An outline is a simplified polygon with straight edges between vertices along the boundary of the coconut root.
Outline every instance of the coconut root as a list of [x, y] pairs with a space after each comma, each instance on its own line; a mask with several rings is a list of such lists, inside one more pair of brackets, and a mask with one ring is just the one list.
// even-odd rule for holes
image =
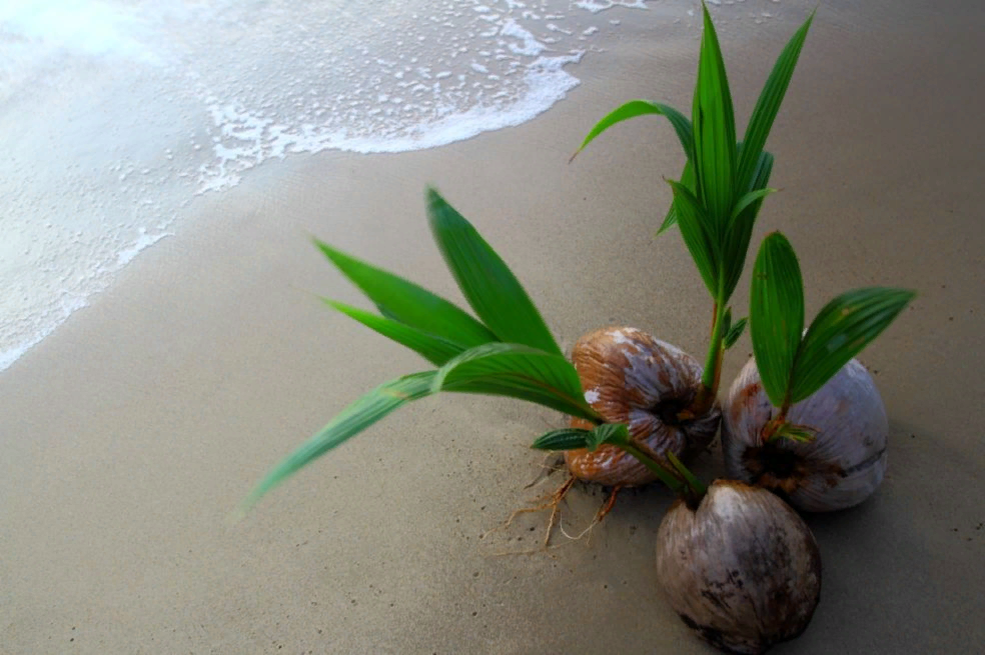
[[551, 495], [547, 501], [537, 506], [521, 508], [514, 510], [503, 524], [492, 529], [483, 534], [482, 538], [493, 532], [507, 529], [512, 523], [518, 515], [522, 514], [539, 512], [550, 508], [551, 512], [550, 517], [543, 542], [543, 547], [545, 550], [548, 546], [554, 525], [559, 515], [561, 502], [576, 480], [575, 476], [569, 476], [569, 478]]
[[536, 550], [527, 550], [516, 553], [500, 553], [505, 554], [528, 554], [545, 551], [558, 546], [551, 546], [550, 542], [555, 526], [571, 541], [576, 541], [590, 535], [593, 528], [600, 523], [613, 508], [622, 485], [614, 486], [610, 491], [606, 500], [599, 509], [588, 526], [575, 536], [568, 533], [561, 522], [560, 504], [577, 480], [574, 476], [569, 475], [568, 479], [544, 502], [533, 507], [525, 507], [514, 510], [504, 523], [482, 534], [483, 539], [488, 535], [494, 532], [507, 529], [519, 515], [547, 510], [551, 510], [541, 547]]

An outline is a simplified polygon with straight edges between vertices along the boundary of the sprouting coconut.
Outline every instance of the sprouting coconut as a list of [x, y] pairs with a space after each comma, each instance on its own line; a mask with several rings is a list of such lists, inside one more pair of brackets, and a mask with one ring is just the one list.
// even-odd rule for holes
[[772, 493], [737, 481], [719, 480], [713, 483], [699, 502], [693, 504], [680, 500], [669, 510], [658, 529], [656, 553], [658, 577], [669, 603], [685, 623], [704, 639], [718, 648], [736, 653], [755, 654], [764, 652], [772, 645], [798, 637], [807, 627], [819, 602], [821, 586], [821, 562], [818, 547], [810, 530], [794, 510]]
[[861, 289], [842, 294], [827, 304], [804, 333], [804, 306], [802, 280], [796, 255], [783, 234], [773, 233], [764, 240], [754, 268], [750, 313], [750, 322], [755, 358], [747, 363], [731, 387], [724, 411], [722, 438], [726, 468], [730, 476], [780, 493], [800, 510], [827, 511], [848, 508], [867, 499], [881, 483], [885, 472], [888, 423], [882, 400], [871, 376], [853, 357], [889, 325], [915, 295], [911, 291], [880, 288]]
[[[583, 387], [585, 400], [609, 423], [626, 423], [635, 444], [646, 452], [661, 459], [668, 451], [682, 459], [708, 448], [719, 426], [720, 409], [716, 401], [696, 416], [683, 416], [684, 411], [693, 407], [701, 389], [702, 369], [697, 360], [679, 349], [635, 328], [627, 327], [611, 327], [597, 330], [580, 338], [573, 347], [572, 360]], [[611, 507], [620, 488], [645, 485], [657, 481], [657, 476], [635, 457], [615, 446], [603, 445], [593, 451], [585, 449], [568, 450], [564, 454], [566, 465], [573, 478], [612, 487], [613, 491], [596, 518], [601, 520]], [[591, 429], [592, 424], [574, 416], [569, 424], [573, 427]]]
[[722, 443], [726, 469], [731, 477], [778, 492], [801, 510], [819, 512], [848, 508], [862, 502], [872, 494], [883, 480], [887, 463], [888, 421], [882, 400], [871, 375], [857, 360], [852, 359], [815, 393], [789, 408], [786, 418], [791, 424], [810, 426], [813, 436], [808, 442], [778, 438], [763, 440], [762, 429], [772, 420], [776, 411], [763, 388], [755, 362], [751, 358], [733, 383], [726, 402], [728, 409], [722, 427]]
[[[733, 320], [729, 303], [741, 277], [756, 217], [767, 194], [774, 157], [763, 148], [791, 77], [811, 22], [811, 17], [798, 30], [777, 61], [752, 114], [742, 143], [737, 143], [731, 95], [718, 42], [707, 7], [703, 8], [704, 26], [693, 109], [694, 123], [671, 106], [633, 99], [609, 113], [592, 128], [574, 156], [606, 130], [627, 119], [645, 115], [665, 116], [674, 128], [687, 160], [679, 181], [669, 181], [674, 200], [657, 234], [676, 224], [713, 302], [711, 332], [704, 366], [680, 350], [633, 329], [609, 328], [588, 334], [577, 342], [572, 357], [588, 401], [606, 421], [627, 423], [635, 446], [658, 459], [665, 455], [684, 456], [708, 446], [714, 436], [721, 413], [717, 401], [723, 353], [739, 339], [747, 319]], [[551, 524], [561, 499], [575, 478], [612, 486], [614, 492], [596, 516], [597, 521], [609, 511], [620, 487], [650, 483], [655, 477], [624, 449], [602, 447], [565, 453], [565, 461], [572, 476], [554, 495], [552, 501], [535, 509], [553, 507]], [[575, 428], [591, 426], [575, 416], [569, 424]]]
[[[629, 327], [609, 327], [587, 334], [577, 341], [572, 352], [572, 360], [581, 380], [585, 399], [608, 423], [626, 423], [634, 441], [649, 452], [662, 456], [669, 451], [680, 457], [703, 450], [709, 446], [718, 428], [720, 413], [717, 403], [713, 403], [700, 417], [679, 418], [680, 413], [692, 406], [701, 388], [702, 369], [697, 360], [672, 345], [665, 343], [638, 329]], [[654, 482], [657, 477], [634, 457], [613, 447], [602, 447], [592, 452], [582, 449], [565, 452], [565, 461], [571, 473], [579, 479], [611, 486], [636, 486]], [[571, 427], [591, 427], [582, 419], [572, 418]]]

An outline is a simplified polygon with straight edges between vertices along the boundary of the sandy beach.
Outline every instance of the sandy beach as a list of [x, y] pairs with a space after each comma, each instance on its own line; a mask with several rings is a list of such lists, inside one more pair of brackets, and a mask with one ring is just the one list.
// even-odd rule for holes
[[[383, 381], [427, 367], [423, 360], [320, 304], [318, 294], [366, 307], [365, 301], [309, 244], [311, 234], [464, 304], [426, 228], [424, 184], [434, 183], [511, 265], [565, 349], [590, 329], [612, 324], [634, 325], [699, 356], [703, 353], [711, 305], [677, 232], [653, 237], [671, 198], [662, 177], [676, 178], [683, 161], [672, 130], [657, 118], [640, 118], [608, 133], [569, 166], [566, 159], [596, 120], [625, 99], [644, 97], [690, 110], [699, 28], [673, 29], [637, 11], [599, 57], [587, 57], [577, 70], [581, 85], [535, 121], [438, 148], [383, 156], [327, 152], [265, 163], [231, 191], [198, 199], [200, 219], [148, 250], [58, 330], [0, 374], [0, 653], [709, 653], [668, 607], [655, 581], [654, 534], [672, 496], [658, 486], [623, 494], [611, 514], [580, 541], [557, 533], [548, 552], [535, 552], [547, 515], [524, 515], [506, 530], [485, 535], [515, 510], [555, 490], [563, 476], [541, 476], [543, 458], [528, 443], [563, 420], [548, 410], [500, 399], [448, 395], [409, 405], [288, 481], [238, 523], [227, 516], [268, 469], [360, 394]], [[917, 301], [860, 358], [874, 373], [890, 419], [889, 473], [875, 496], [851, 511], [808, 518], [825, 563], [821, 603], [807, 632], [776, 653], [979, 653], [985, 640], [985, 509], [982, 505], [985, 415], [985, 228], [985, 132], [981, 75], [985, 10], [978, 2], [839, 2], [822, 3], [768, 146], [778, 159], [771, 184], [783, 190], [766, 201], [753, 242], [780, 228], [800, 252], [810, 318], [828, 298], [849, 288], [884, 284], [917, 289]], [[784, 1], [760, 29], [747, 31], [721, 7], [720, 34], [741, 127], [776, 56], [810, 9]], [[604, 499], [603, 490], [579, 485], [563, 504], [562, 527], [573, 537], [582, 531]], [[725, 360], [726, 386], [752, 352], [746, 335]], [[723, 472], [717, 447], [695, 465], [706, 481]], [[733, 304], [747, 306], [748, 271]]]

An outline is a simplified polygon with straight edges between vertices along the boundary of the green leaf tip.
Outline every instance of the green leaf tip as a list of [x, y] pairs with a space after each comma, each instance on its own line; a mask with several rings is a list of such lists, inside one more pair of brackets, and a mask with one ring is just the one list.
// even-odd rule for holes
[[680, 112], [674, 108], [664, 104], [637, 99], [629, 101], [618, 107], [605, 116], [592, 128], [579, 147], [569, 159], [569, 163], [590, 143], [597, 137], [612, 126], [629, 119], [644, 115], [662, 115], [668, 119], [673, 126], [687, 158], [691, 159], [693, 150], [693, 132], [691, 122]]
[[786, 422], [778, 427], [770, 439], [785, 439], [799, 443], [810, 443], [816, 439], [817, 433], [815, 429], [808, 426], [794, 424]]
[[536, 307], [506, 263], [483, 238], [470, 222], [440, 196], [433, 188], [428, 188], [428, 215], [432, 233], [448, 267], [469, 304], [488, 329], [492, 331], [498, 341], [523, 344], [548, 352], [561, 355], [561, 350]]
[[344, 409], [322, 429], [281, 461], [258, 483], [240, 505], [234, 516], [244, 516], [263, 496], [304, 467], [407, 403], [430, 395], [434, 370], [407, 375], [390, 381], [365, 394]]
[[454, 304], [410, 281], [367, 263], [343, 252], [322, 241], [315, 239], [315, 244], [332, 264], [369, 298], [386, 318], [465, 347], [470, 347], [497, 340], [495, 335], [484, 325]]

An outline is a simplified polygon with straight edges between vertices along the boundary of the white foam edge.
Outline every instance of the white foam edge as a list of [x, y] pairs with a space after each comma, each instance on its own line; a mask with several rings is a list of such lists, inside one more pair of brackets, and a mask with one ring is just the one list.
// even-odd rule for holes
[[[14, 346], [0, 352], [0, 371], [4, 371], [32, 348], [54, 332], [59, 327], [76, 311], [89, 305], [89, 298], [105, 290], [108, 286], [104, 283], [78, 293], [64, 291], [53, 304], [52, 308], [57, 317], [39, 330]], [[142, 251], [166, 237], [175, 235], [166, 231], [153, 234], [141, 231], [140, 236], [129, 246], [116, 253], [116, 259], [109, 264], [104, 264], [93, 271], [95, 275], [116, 273], [127, 265]]]

